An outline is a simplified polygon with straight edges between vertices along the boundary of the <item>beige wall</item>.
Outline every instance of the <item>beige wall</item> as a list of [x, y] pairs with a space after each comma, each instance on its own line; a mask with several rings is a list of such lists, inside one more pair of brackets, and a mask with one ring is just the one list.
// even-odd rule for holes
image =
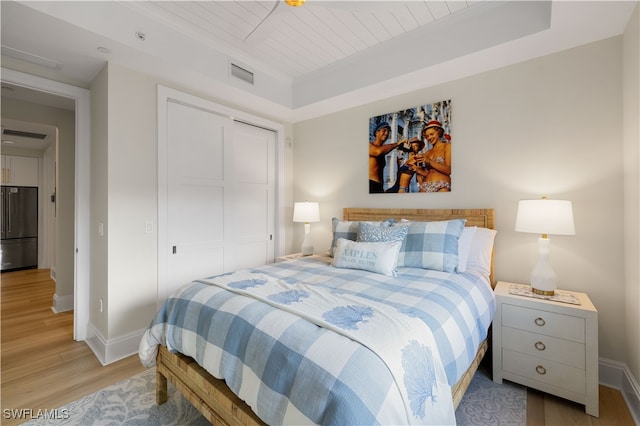
[[640, 204], [640, 84], [639, 80], [640, 72], [640, 6], [637, 5], [624, 34], [623, 43], [623, 111], [624, 147], [623, 151], [625, 179], [625, 304], [627, 356], [625, 360], [635, 378], [640, 378]]
[[[495, 207], [498, 233], [495, 256], [496, 276], [501, 280], [527, 282], [537, 256], [537, 239], [534, 235], [514, 232], [514, 224], [518, 199], [547, 195], [551, 198], [568, 199], [573, 202], [576, 227], [576, 236], [551, 236], [551, 259], [559, 278], [559, 288], [587, 292], [599, 310], [600, 356], [621, 361], [625, 360], [625, 283], [624, 272], [622, 138], [622, 38], [617, 37], [533, 60], [306, 121], [294, 125], [294, 198], [320, 201], [322, 222], [311, 226], [317, 252], [329, 247], [331, 235], [330, 218], [341, 215], [342, 207], [472, 208]], [[438, 194], [368, 194], [366, 149], [369, 117], [445, 99], [452, 99], [453, 192]], [[296, 240], [301, 241], [301, 230], [296, 230]]]
[[[93, 80], [90, 88], [91, 94], [91, 143], [90, 152], [91, 156], [90, 207], [91, 211], [90, 228], [91, 259], [89, 301], [90, 305], [89, 320], [97, 332], [103, 337], [108, 337], [108, 308], [110, 304], [108, 298], [108, 244], [109, 228], [107, 207], [108, 203], [108, 176], [107, 172], [108, 164], [108, 141], [107, 82], [108, 68], [104, 67]], [[100, 236], [97, 231], [100, 224], [103, 225], [104, 235]], [[100, 309], [100, 300], [104, 301], [101, 313]]]
[[56, 296], [61, 297], [74, 295], [74, 251], [75, 189], [75, 112], [6, 98], [2, 98], [2, 117], [28, 122], [32, 122], [51, 125], [57, 127], [59, 131], [58, 156], [57, 221], [57, 246], [55, 250], [55, 258]]
[[157, 297], [157, 232], [146, 233], [146, 222], [151, 223], [155, 231], [157, 224], [157, 87], [156, 82], [148, 76], [110, 64], [108, 75], [108, 230], [108, 259], [109, 337], [122, 335], [148, 325], [155, 312]]
[[[157, 222], [157, 205], [156, 82], [150, 77], [109, 63], [92, 82], [91, 211], [91, 241], [92, 257], [90, 302], [91, 306], [90, 321], [102, 338], [109, 342], [130, 335], [146, 327], [155, 313], [157, 298], [157, 241], [155, 229]], [[146, 223], [151, 222], [154, 232], [146, 233]], [[101, 223], [105, 235], [97, 234]], [[100, 298], [104, 309], [100, 313]]]

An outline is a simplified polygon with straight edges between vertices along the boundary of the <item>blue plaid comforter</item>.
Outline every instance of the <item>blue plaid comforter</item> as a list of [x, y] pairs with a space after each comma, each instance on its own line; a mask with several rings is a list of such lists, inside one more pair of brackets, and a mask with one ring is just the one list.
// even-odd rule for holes
[[[255, 413], [268, 424], [365, 424], [454, 423], [450, 388], [470, 365], [479, 344], [486, 336], [495, 308], [493, 293], [486, 279], [470, 274], [452, 274], [413, 268], [400, 268], [396, 278], [356, 270], [328, 267], [330, 259], [304, 258], [193, 282], [181, 289], [164, 303], [141, 341], [139, 354], [144, 366], [154, 365], [158, 344], [192, 357], [215, 377], [224, 379], [229, 387], [252, 407]], [[374, 319], [385, 317], [393, 320], [402, 319], [406, 332], [391, 329], [378, 331], [387, 341], [376, 349]], [[388, 338], [396, 335], [400, 340], [396, 344], [403, 348], [395, 359], [390, 349], [394, 344]], [[361, 338], [357, 334], [367, 328], [374, 331]], [[385, 327], [384, 320], [375, 327]], [[251, 295], [253, 287], [261, 289]]]

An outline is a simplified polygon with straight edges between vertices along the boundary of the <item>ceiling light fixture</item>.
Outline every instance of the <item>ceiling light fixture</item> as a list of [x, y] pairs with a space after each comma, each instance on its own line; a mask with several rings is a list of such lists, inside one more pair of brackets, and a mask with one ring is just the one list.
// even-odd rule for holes
[[305, 2], [305, 0], [284, 0], [285, 3], [290, 6], [295, 7], [302, 6]]

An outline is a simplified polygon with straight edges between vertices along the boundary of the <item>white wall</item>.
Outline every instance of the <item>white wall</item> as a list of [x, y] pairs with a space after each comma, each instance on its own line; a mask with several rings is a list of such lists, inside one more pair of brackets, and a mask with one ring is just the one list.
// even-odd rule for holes
[[283, 218], [285, 230], [284, 231], [285, 238], [284, 253], [279, 253], [278, 255], [293, 253], [300, 251], [301, 243], [294, 245], [294, 240], [293, 236], [295, 227], [303, 225], [298, 223], [293, 224], [293, 206], [295, 201], [304, 201], [302, 200], [294, 199], [294, 170], [293, 163], [295, 140], [291, 135], [293, 134], [293, 128], [291, 124], [286, 124], [284, 132], [286, 136], [285, 141], [283, 160], [282, 171], [284, 194], [278, 194], [284, 201], [279, 205], [284, 205], [284, 211], [279, 212]]
[[[295, 124], [294, 129], [294, 198], [320, 201], [322, 222], [311, 225], [316, 251], [323, 251], [329, 246], [331, 237], [330, 218], [341, 215], [342, 207], [470, 208], [495, 207], [498, 233], [495, 256], [496, 278], [526, 283], [537, 256], [537, 239], [534, 235], [513, 232], [518, 199], [546, 196], [573, 201], [577, 236], [552, 236], [551, 260], [559, 277], [559, 288], [587, 292], [599, 310], [600, 357], [625, 361], [625, 294], [623, 238], [623, 220], [621, 38], [617, 37], [503, 68]], [[373, 116], [445, 99], [452, 99], [452, 186], [452, 193], [424, 194], [368, 194], [367, 167], [368, 119]], [[301, 230], [296, 230], [296, 240], [301, 242]]]
[[623, 42], [623, 105], [624, 113], [623, 117], [624, 141], [625, 203], [625, 300], [627, 357], [626, 362], [635, 377], [640, 379], [640, 166], [640, 84], [638, 76], [640, 76], [640, 6], [636, 6], [634, 13], [625, 32]]
[[[137, 348], [142, 331], [151, 321], [156, 311], [157, 291], [157, 201], [156, 82], [150, 77], [110, 63], [92, 81], [91, 208], [91, 247], [90, 336], [87, 342], [103, 364], [107, 364], [129, 355]], [[146, 233], [146, 222], [152, 223], [153, 232]], [[103, 236], [98, 232], [102, 223]]]
[[146, 233], [146, 222], [151, 223], [155, 231], [157, 224], [157, 127], [156, 82], [148, 76], [110, 64], [108, 75], [108, 198], [108, 258], [109, 336], [121, 336], [132, 331], [132, 325], [147, 326], [154, 314], [157, 297], [157, 232]]
[[[157, 223], [157, 204], [156, 83], [151, 77], [108, 63], [94, 79], [91, 86], [92, 101], [91, 184], [91, 258], [90, 319], [92, 334], [88, 342], [103, 363], [108, 363], [130, 354], [131, 346], [155, 314], [157, 295], [157, 245], [155, 228]], [[153, 232], [147, 234], [146, 225], [148, 221], [153, 225]]]
[[[108, 120], [107, 103], [108, 83], [107, 79], [108, 68], [104, 67], [94, 79], [90, 88], [91, 92], [91, 173], [90, 208], [91, 212], [90, 229], [91, 265], [90, 271], [89, 320], [93, 327], [95, 332], [104, 338], [108, 336], [108, 236], [109, 229], [108, 218], [108, 170]], [[104, 233], [101, 237], [97, 231], [101, 223], [103, 227]], [[103, 308], [100, 312], [100, 300], [103, 300]]]

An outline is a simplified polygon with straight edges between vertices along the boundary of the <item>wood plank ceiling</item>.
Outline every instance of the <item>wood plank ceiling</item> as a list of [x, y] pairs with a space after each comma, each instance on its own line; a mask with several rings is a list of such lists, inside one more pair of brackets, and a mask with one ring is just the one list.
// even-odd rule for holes
[[242, 1], [162, 1], [124, 2], [127, 6], [134, 8], [148, 16], [159, 20], [179, 31], [222, 51], [226, 48], [234, 49], [294, 79], [377, 46], [387, 41], [398, 38], [414, 30], [462, 11], [479, 2], [473, 1], [339, 1], [308, 0], [302, 7], [287, 6], [282, 0], [266, 1]]

